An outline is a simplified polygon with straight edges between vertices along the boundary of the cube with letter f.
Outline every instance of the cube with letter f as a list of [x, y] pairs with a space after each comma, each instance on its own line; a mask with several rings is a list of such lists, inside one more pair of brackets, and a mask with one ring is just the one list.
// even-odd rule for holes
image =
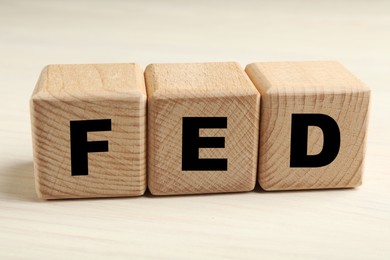
[[33, 140], [34, 168], [37, 193], [41, 198], [48, 199], [129, 196], [143, 195], [146, 187], [146, 92], [142, 70], [135, 64], [108, 64], [94, 65], [49, 65], [42, 72], [31, 99], [31, 115]]

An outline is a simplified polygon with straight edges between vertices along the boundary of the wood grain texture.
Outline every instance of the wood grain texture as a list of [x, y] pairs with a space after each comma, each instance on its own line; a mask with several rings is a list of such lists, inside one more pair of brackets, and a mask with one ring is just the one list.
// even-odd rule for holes
[[[189, 260], [227, 259], [250, 260], [266, 259], [293, 260], [386, 260], [390, 259], [390, 173], [390, 101], [390, 1], [303, 1], [205, 1], [180, 2], [175, 0], [157, 1], [71, 1], [1, 1], [0, 14], [1, 47], [0, 72], [0, 259], [9, 260], [75, 259], [90, 260], [112, 259]], [[218, 61], [227, 59], [236, 60], [243, 66], [255, 61], [337, 59], [372, 88], [367, 147], [363, 184], [355, 189], [270, 192], [263, 192], [257, 184], [254, 191], [245, 193], [181, 196], [151, 196], [149, 192], [139, 197], [40, 201], [37, 197], [34, 188], [29, 106], [32, 89], [43, 66], [55, 63], [96, 63], [136, 61], [142, 68], [153, 62], [175, 63], [179, 62]]]
[[[145, 78], [148, 94], [148, 143], [148, 186], [152, 194], [161, 195], [230, 192], [249, 191], [253, 189], [256, 181], [256, 173], [258, 142], [259, 105], [260, 97], [258, 92], [240, 66], [236, 63], [196, 63], [194, 64], [153, 64], [148, 66], [145, 71]], [[225, 137], [225, 148], [200, 148], [199, 158], [228, 158], [228, 171], [182, 171], [182, 117], [227, 117], [227, 129], [200, 129], [200, 136], [219, 137]]]
[[[31, 113], [34, 155], [34, 166], [36, 189], [39, 197], [46, 199], [97, 197], [124, 196], [133, 196], [142, 195], [146, 188], [146, 93], [143, 74], [138, 65], [134, 64], [106, 64], [104, 65], [48, 65], [42, 72], [31, 99]], [[88, 153], [88, 159], [89, 171], [87, 176], [71, 176], [70, 147], [70, 120], [93, 120], [95, 119], [111, 119], [111, 131], [93, 132], [88, 132], [88, 141], [94, 141], [107, 140], [109, 144], [109, 152]]]
[[[259, 158], [259, 184], [266, 190], [281, 190], [338, 188], [355, 187], [361, 185], [364, 161], [370, 90], [360, 81], [338, 63], [330, 61], [314, 62], [280, 62], [258, 63], [251, 64], [246, 67], [246, 71], [262, 95]], [[318, 113], [331, 116], [337, 123], [340, 129], [341, 143], [339, 152], [335, 160], [326, 166], [315, 168], [290, 168], [291, 118], [293, 113]], [[323, 133], [316, 127], [309, 127], [308, 138], [308, 154], [317, 154], [323, 149]]]

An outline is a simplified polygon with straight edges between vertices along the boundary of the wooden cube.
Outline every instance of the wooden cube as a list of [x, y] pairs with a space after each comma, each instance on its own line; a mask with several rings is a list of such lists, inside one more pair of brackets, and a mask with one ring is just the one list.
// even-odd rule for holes
[[152, 194], [157, 195], [188, 194], [249, 191], [254, 188], [256, 181], [258, 142], [259, 107], [260, 97], [258, 92], [242, 68], [236, 63], [202, 63], [200, 64], [153, 64], [148, 66], [145, 71], [145, 78], [148, 96], [148, 186]]
[[266, 190], [283, 190], [337, 188], [355, 187], [361, 184], [365, 147], [370, 90], [360, 81], [337, 62], [280, 62], [258, 63], [251, 64], [246, 67], [246, 71], [251, 79], [262, 95], [260, 130], [259, 165], [259, 184]]
[[134, 64], [108, 64], [106, 65], [48, 65], [42, 72], [31, 99], [31, 112], [35, 179], [38, 196], [45, 199], [129, 196], [142, 195], [146, 188], [146, 109], [147, 98], [143, 74], [138, 65]]

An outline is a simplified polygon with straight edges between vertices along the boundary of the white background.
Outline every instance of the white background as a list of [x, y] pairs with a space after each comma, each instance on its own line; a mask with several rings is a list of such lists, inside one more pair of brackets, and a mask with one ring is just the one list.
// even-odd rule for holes
[[[390, 101], [390, 1], [384, 1], [214, 1], [15, 1], [0, 1], [0, 258], [71, 259], [104, 258], [213, 259], [218, 258], [273, 259], [277, 258], [294, 259], [390, 259]], [[29, 109], [29, 98], [43, 66], [55, 63], [98, 63], [137, 62], [143, 67], [150, 63], [173, 62], [239, 61], [243, 67], [253, 61], [338, 60], [373, 89], [367, 154], [363, 186], [356, 189], [340, 190], [284, 192], [262, 192], [258, 186], [255, 191], [247, 193], [166, 197], [154, 197], [149, 194], [139, 198], [42, 201], [35, 196], [34, 186]]]

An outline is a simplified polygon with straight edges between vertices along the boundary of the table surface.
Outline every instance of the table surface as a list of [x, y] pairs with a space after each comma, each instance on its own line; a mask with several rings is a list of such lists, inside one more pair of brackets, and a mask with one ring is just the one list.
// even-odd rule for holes
[[[10, 259], [129, 258], [201, 259], [230, 258], [258, 259], [262, 256], [269, 258], [352, 259], [390, 259], [390, 125], [389, 121], [390, 107], [390, 1], [384, 1], [276, 1], [263, 2], [223, 1], [63, 1], [10, 1], [0, 1], [0, 208], [0, 259]], [[288, 60], [338, 60], [372, 88], [372, 100], [368, 141], [363, 186], [354, 189], [283, 192], [264, 192], [258, 187], [251, 193], [157, 197], [147, 194], [143, 197], [131, 198], [42, 201], [36, 197], [34, 185], [29, 107], [29, 99], [41, 69], [47, 64], [66, 63], [98, 63], [137, 62], [144, 67], [150, 63], [174, 62], [237, 61], [244, 65], [257, 61], [283, 61]]]

